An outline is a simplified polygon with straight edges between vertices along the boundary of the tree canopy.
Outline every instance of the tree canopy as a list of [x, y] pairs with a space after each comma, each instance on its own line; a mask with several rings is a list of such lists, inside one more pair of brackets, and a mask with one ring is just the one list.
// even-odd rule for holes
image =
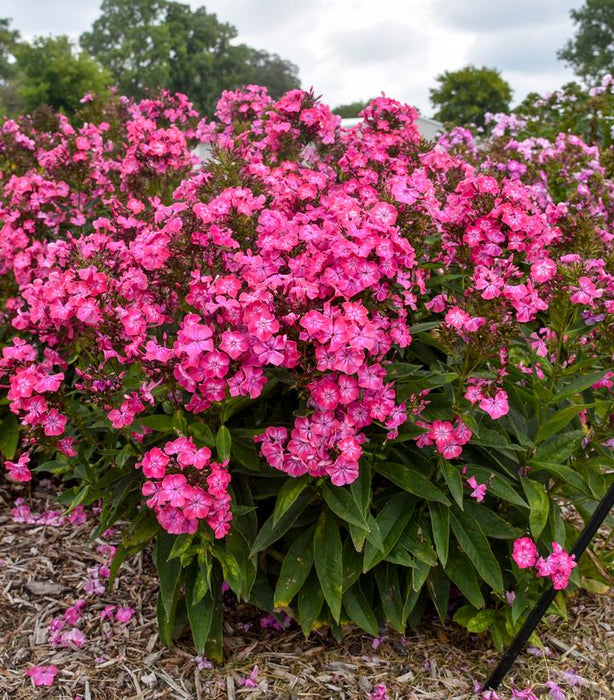
[[189, 5], [167, 0], [103, 0], [100, 17], [96, 19], [90, 31], [83, 34], [80, 39], [81, 46], [110, 71], [121, 94], [141, 97], [150, 89], [161, 87], [186, 94], [200, 110], [210, 113], [222, 90], [248, 83], [257, 83], [266, 86], [275, 98], [287, 90], [300, 86], [297, 66], [275, 55], [240, 44], [232, 44], [237, 35], [235, 27], [218, 19], [203, 7], [192, 10]]
[[576, 33], [557, 54], [559, 58], [568, 63], [579, 76], [587, 82], [595, 82], [604, 75], [608, 73], [614, 73], [614, 0], [586, 0], [585, 5], [578, 9], [573, 9], [569, 12], [576, 26]]
[[448, 124], [459, 125], [475, 124], [484, 127], [484, 116], [486, 112], [501, 112], [508, 111], [513, 90], [496, 69], [470, 65], [456, 71], [446, 71], [436, 77], [439, 87], [430, 89], [430, 100], [437, 110], [434, 117]]
[[359, 113], [366, 107], [369, 102], [368, 100], [366, 101], [358, 101], [351, 103], [340, 105], [332, 109], [333, 113], [343, 118], [353, 118], [358, 117]]
[[78, 108], [81, 97], [88, 92], [102, 93], [111, 84], [111, 75], [96, 61], [85, 52], [77, 50], [72, 41], [65, 35], [35, 38], [31, 43], [20, 41], [18, 32], [10, 31], [8, 20], [0, 20], [0, 104], [6, 113], [30, 112], [42, 105], [47, 105], [58, 111], [70, 114]]

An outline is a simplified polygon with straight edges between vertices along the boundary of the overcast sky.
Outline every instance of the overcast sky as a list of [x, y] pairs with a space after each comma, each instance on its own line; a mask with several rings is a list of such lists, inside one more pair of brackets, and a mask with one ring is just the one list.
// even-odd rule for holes
[[[445, 70], [455, 70], [469, 63], [498, 68], [514, 90], [514, 102], [520, 102], [529, 91], [543, 92], [555, 89], [573, 78], [573, 74], [556, 57], [556, 52], [574, 32], [568, 11], [584, 4], [581, 0], [211, 0], [191, 0], [191, 7], [203, 5], [220, 19], [237, 26], [240, 41], [278, 54], [298, 65], [303, 88], [313, 87], [332, 106], [372, 97], [384, 92], [389, 96], [416, 105], [425, 116], [430, 116], [429, 87], [435, 86], [435, 76]], [[13, 26], [26, 37], [64, 33], [76, 38], [99, 16], [100, 0], [1, 0], [0, 15], [13, 18]]]

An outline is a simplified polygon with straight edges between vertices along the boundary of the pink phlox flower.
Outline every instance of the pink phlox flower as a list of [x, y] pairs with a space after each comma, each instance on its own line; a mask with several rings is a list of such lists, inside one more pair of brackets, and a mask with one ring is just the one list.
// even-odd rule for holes
[[118, 606], [115, 615], [115, 620], [123, 624], [128, 624], [134, 615], [135, 611], [134, 609], [130, 607]]
[[569, 290], [573, 292], [570, 297], [571, 303], [592, 305], [593, 301], [598, 298], [602, 297], [604, 293], [604, 289], [598, 289], [592, 280], [589, 277], [583, 276], [578, 279], [578, 287], [572, 286]]
[[86, 604], [86, 600], [80, 599], [67, 609], [64, 614], [64, 618], [66, 622], [72, 625], [77, 625], [82, 618], [83, 614], [83, 610]]
[[533, 540], [527, 537], [516, 539], [513, 546], [513, 558], [519, 568], [522, 569], [535, 566], [538, 555], [537, 548]]
[[28, 453], [23, 453], [16, 462], [9, 460], [5, 460], [5, 466], [9, 473], [10, 478], [19, 482], [26, 482], [31, 480], [32, 475], [27, 465], [30, 463], [30, 457]]
[[257, 681], [259, 673], [259, 668], [256, 664], [250, 673], [248, 677], [246, 677], [240, 680], [240, 684], [244, 687], [249, 688], [254, 688], [258, 687]]
[[534, 262], [531, 267], [531, 278], [538, 283], [545, 283], [554, 277], [556, 273], [556, 263], [552, 260], [548, 258], [544, 258]]
[[388, 700], [387, 688], [385, 684], [377, 684], [371, 693], [370, 700]]
[[54, 665], [44, 666], [43, 665], [31, 667], [26, 673], [31, 678], [33, 686], [51, 686], [58, 672], [58, 668]]
[[479, 407], [487, 413], [494, 420], [506, 415], [509, 411], [509, 406], [507, 393], [502, 389], [498, 389], [494, 397], [483, 397], [479, 402]]
[[60, 638], [60, 642], [62, 646], [70, 647], [74, 646], [80, 648], [85, 644], [86, 640], [86, 636], [82, 631], [75, 627], [73, 627], [67, 632], [63, 632]]
[[546, 686], [549, 691], [549, 696], [554, 700], [565, 700], [566, 696], [562, 689], [553, 681], [547, 681]]
[[487, 488], [487, 484], [479, 484], [474, 476], [472, 476], [467, 479], [467, 484], [472, 490], [471, 497], [475, 498], [478, 502], [482, 502], [486, 494]]
[[68, 516], [68, 519], [71, 525], [76, 526], [83, 524], [87, 521], [87, 515], [84, 506], [78, 504]]
[[116, 606], [114, 605], [107, 605], [100, 611], [99, 616], [102, 622], [106, 619], [112, 619], [113, 617]]

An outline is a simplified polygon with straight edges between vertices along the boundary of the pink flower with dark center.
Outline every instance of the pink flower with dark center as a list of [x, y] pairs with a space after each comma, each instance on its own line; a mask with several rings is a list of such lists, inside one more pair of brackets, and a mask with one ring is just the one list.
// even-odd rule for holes
[[174, 508], [179, 508], [183, 506], [186, 500], [186, 486], [187, 482], [186, 477], [182, 474], [172, 474], [164, 477], [162, 484], [162, 488], [159, 494], [160, 499], [168, 503]]
[[141, 462], [144, 475], [149, 478], [160, 479], [164, 477], [166, 469], [170, 459], [161, 449], [156, 447], [148, 451], [143, 458]]
[[205, 370], [208, 375], [220, 378], [225, 377], [228, 371], [229, 362], [229, 358], [225, 353], [214, 350], [205, 354], [201, 360], [201, 367]]
[[334, 410], [339, 403], [340, 396], [338, 386], [330, 380], [324, 379], [310, 386], [312, 399], [321, 409], [328, 410]]
[[358, 478], [359, 470], [359, 462], [348, 459], [343, 455], [342, 455], [335, 460], [334, 464], [327, 469], [328, 474], [330, 475], [331, 481], [335, 486], [341, 486], [352, 483]]
[[225, 331], [222, 335], [222, 341], [219, 348], [229, 355], [232, 359], [236, 359], [249, 349], [249, 345], [245, 337], [240, 333], [232, 331]]

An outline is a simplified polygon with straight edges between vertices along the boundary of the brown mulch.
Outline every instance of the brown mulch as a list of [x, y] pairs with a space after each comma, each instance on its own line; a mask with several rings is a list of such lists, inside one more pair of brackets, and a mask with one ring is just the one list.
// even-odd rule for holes
[[[155, 619], [156, 580], [149, 556], [144, 552], [123, 565], [113, 589], [98, 596], [83, 593], [88, 568], [105, 561], [89, 538], [93, 520], [79, 526], [50, 527], [13, 522], [10, 511], [16, 496], [29, 493], [6, 484], [0, 485], [0, 699], [25, 700], [36, 698], [122, 700], [229, 698], [328, 698], [343, 699], [369, 698], [376, 685], [385, 684], [389, 698], [474, 698], [474, 681], [484, 681], [500, 656], [483, 635], [469, 635], [452, 623], [432, 619], [404, 638], [392, 633], [383, 637], [379, 645], [362, 632], [350, 631], [340, 645], [323, 632], [307, 639], [293, 626], [283, 632], [260, 628], [258, 612], [244, 605], [228, 612], [225, 628], [226, 664], [216, 669], [199, 669], [187, 636], [171, 650], [159, 644]], [[521, 689], [530, 684], [537, 695], [548, 697], [547, 680], [559, 682], [568, 698], [614, 698], [614, 592], [602, 596], [578, 595], [570, 606], [569, 621], [548, 618], [540, 628], [540, 636], [552, 655], [544, 658], [523, 653], [499, 694], [507, 698], [512, 684]], [[52, 648], [47, 640], [47, 626], [52, 617], [58, 617], [78, 598], [88, 599], [80, 627], [88, 639], [82, 648]], [[52, 688], [33, 688], [25, 672], [34, 664], [55, 665], [60, 669]], [[99, 613], [107, 605], [133, 606], [137, 613], [127, 625], [101, 620]], [[57, 507], [39, 486], [25, 500], [35, 512]], [[570, 687], [560, 673], [572, 670], [584, 679], [583, 686]], [[259, 670], [253, 688], [243, 684], [256, 664]]]

